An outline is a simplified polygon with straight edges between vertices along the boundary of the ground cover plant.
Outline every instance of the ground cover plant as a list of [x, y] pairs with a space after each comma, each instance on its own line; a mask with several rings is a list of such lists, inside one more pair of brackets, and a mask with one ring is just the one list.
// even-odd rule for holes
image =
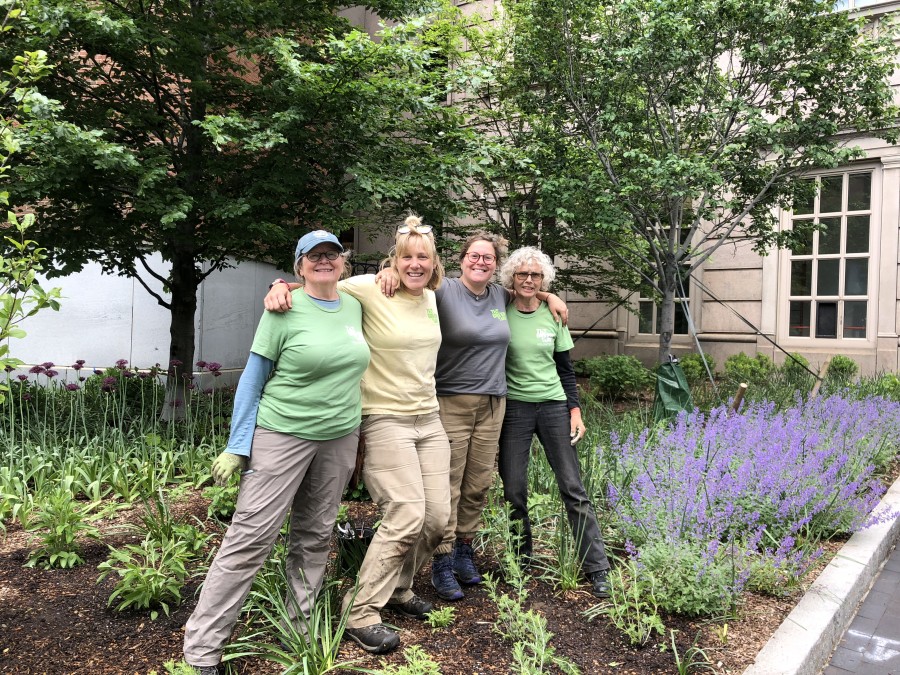
[[[693, 393], [705, 407], [655, 426], [648, 405], [633, 400], [625, 407], [583, 395], [589, 437], [579, 446], [584, 482], [595, 503], [614, 566], [612, 599], [600, 603], [587, 593], [552, 472], [537, 444], [528, 477], [536, 556], [526, 570], [513, 555], [515, 531], [497, 484], [490, 493], [476, 550], [491, 582], [468, 590], [465, 602], [439, 607], [428, 623], [384, 615], [401, 629], [404, 648], [381, 660], [341, 640], [340, 596], [353, 580], [335, 564], [323, 598], [305, 633], [285, 624], [283, 540], [256, 581], [226, 656], [229, 673], [358, 671], [375, 672], [608, 672], [613, 673], [736, 672], [748, 664], [822, 561], [848, 533], [889, 514], [871, 513], [891, 475], [900, 437], [900, 390], [893, 375], [856, 379], [847, 364], [812, 397], [810, 378], [767, 363], [772, 376], [749, 393], [740, 414], [732, 413], [723, 383], [698, 382]], [[28, 373], [8, 372], [9, 398], [0, 407], [0, 624], [0, 670], [7, 672], [178, 672], [183, 628], [210, 559], [232, 512], [237, 487], [209, 488], [209, 463], [224, 444], [231, 404], [228, 387], [200, 388], [201, 378], [185, 372], [192, 397], [179, 423], [158, 422], [165, 369], [133, 367], [121, 360], [109, 368], [93, 369], [78, 361], [66, 370], [45, 362]], [[354, 526], [373, 526], [379, 517], [372, 503], [347, 500], [342, 511]], [[218, 363], [201, 363], [203, 382], [217, 382]], [[425, 598], [436, 601], [425, 570], [415, 584]]]

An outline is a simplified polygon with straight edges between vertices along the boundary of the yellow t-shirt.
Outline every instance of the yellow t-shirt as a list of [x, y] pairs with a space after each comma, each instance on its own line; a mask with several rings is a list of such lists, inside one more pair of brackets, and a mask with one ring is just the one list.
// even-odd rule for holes
[[362, 329], [371, 351], [370, 363], [362, 378], [362, 414], [420, 415], [438, 411], [434, 374], [437, 355], [441, 342], [441, 334], [434, 292], [426, 289], [421, 296], [413, 296], [400, 289], [392, 298], [384, 296], [374, 280], [374, 275], [361, 275], [339, 282], [339, 289], [356, 298], [363, 307]]

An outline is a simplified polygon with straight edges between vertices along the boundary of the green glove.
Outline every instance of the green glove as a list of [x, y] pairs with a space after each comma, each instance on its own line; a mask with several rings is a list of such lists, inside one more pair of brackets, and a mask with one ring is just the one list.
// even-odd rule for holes
[[242, 472], [246, 465], [247, 457], [224, 451], [213, 461], [211, 469], [212, 477], [217, 485], [224, 486], [235, 471], [240, 469]]

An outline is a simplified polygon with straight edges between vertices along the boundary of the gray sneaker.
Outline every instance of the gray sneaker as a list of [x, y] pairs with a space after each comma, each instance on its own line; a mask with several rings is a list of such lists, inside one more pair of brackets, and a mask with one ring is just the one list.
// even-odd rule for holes
[[389, 652], [399, 646], [400, 640], [398, 633], [394, 631], [382, 624], [373, 624], [373, 625], [356, 628], [346, 627], [343, 634], [354, 641], [365, 650], [372, 653], [380, 654]]
[[218, 666], [191, 666], [196, 674], [197, 675], [218, 675]]

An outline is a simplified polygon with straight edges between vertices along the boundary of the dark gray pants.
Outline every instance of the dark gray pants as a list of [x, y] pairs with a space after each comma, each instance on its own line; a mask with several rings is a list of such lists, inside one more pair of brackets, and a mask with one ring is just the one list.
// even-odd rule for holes
[[500, 440], [499, 459], [499, 472], [503, 483], [505, 500], [510, 504], [512, 519], [521, 521], [523, 538], [520, 547], [520, 554], [528, 555], [532, 554], [531, 529], [527, 508], [528, 490], [528, 470], [532, 438], [536, 433], [544, 449], [549, 463], [555, 475], [573, 535], [578, 546], [583, 572], [587, 574], [610, 568], [594, 508], [581, 481], [579, 461], [576, 447], [570, 444], [570, 424], [566, 401], [553, 401], [530, 403], [508, 399]]

